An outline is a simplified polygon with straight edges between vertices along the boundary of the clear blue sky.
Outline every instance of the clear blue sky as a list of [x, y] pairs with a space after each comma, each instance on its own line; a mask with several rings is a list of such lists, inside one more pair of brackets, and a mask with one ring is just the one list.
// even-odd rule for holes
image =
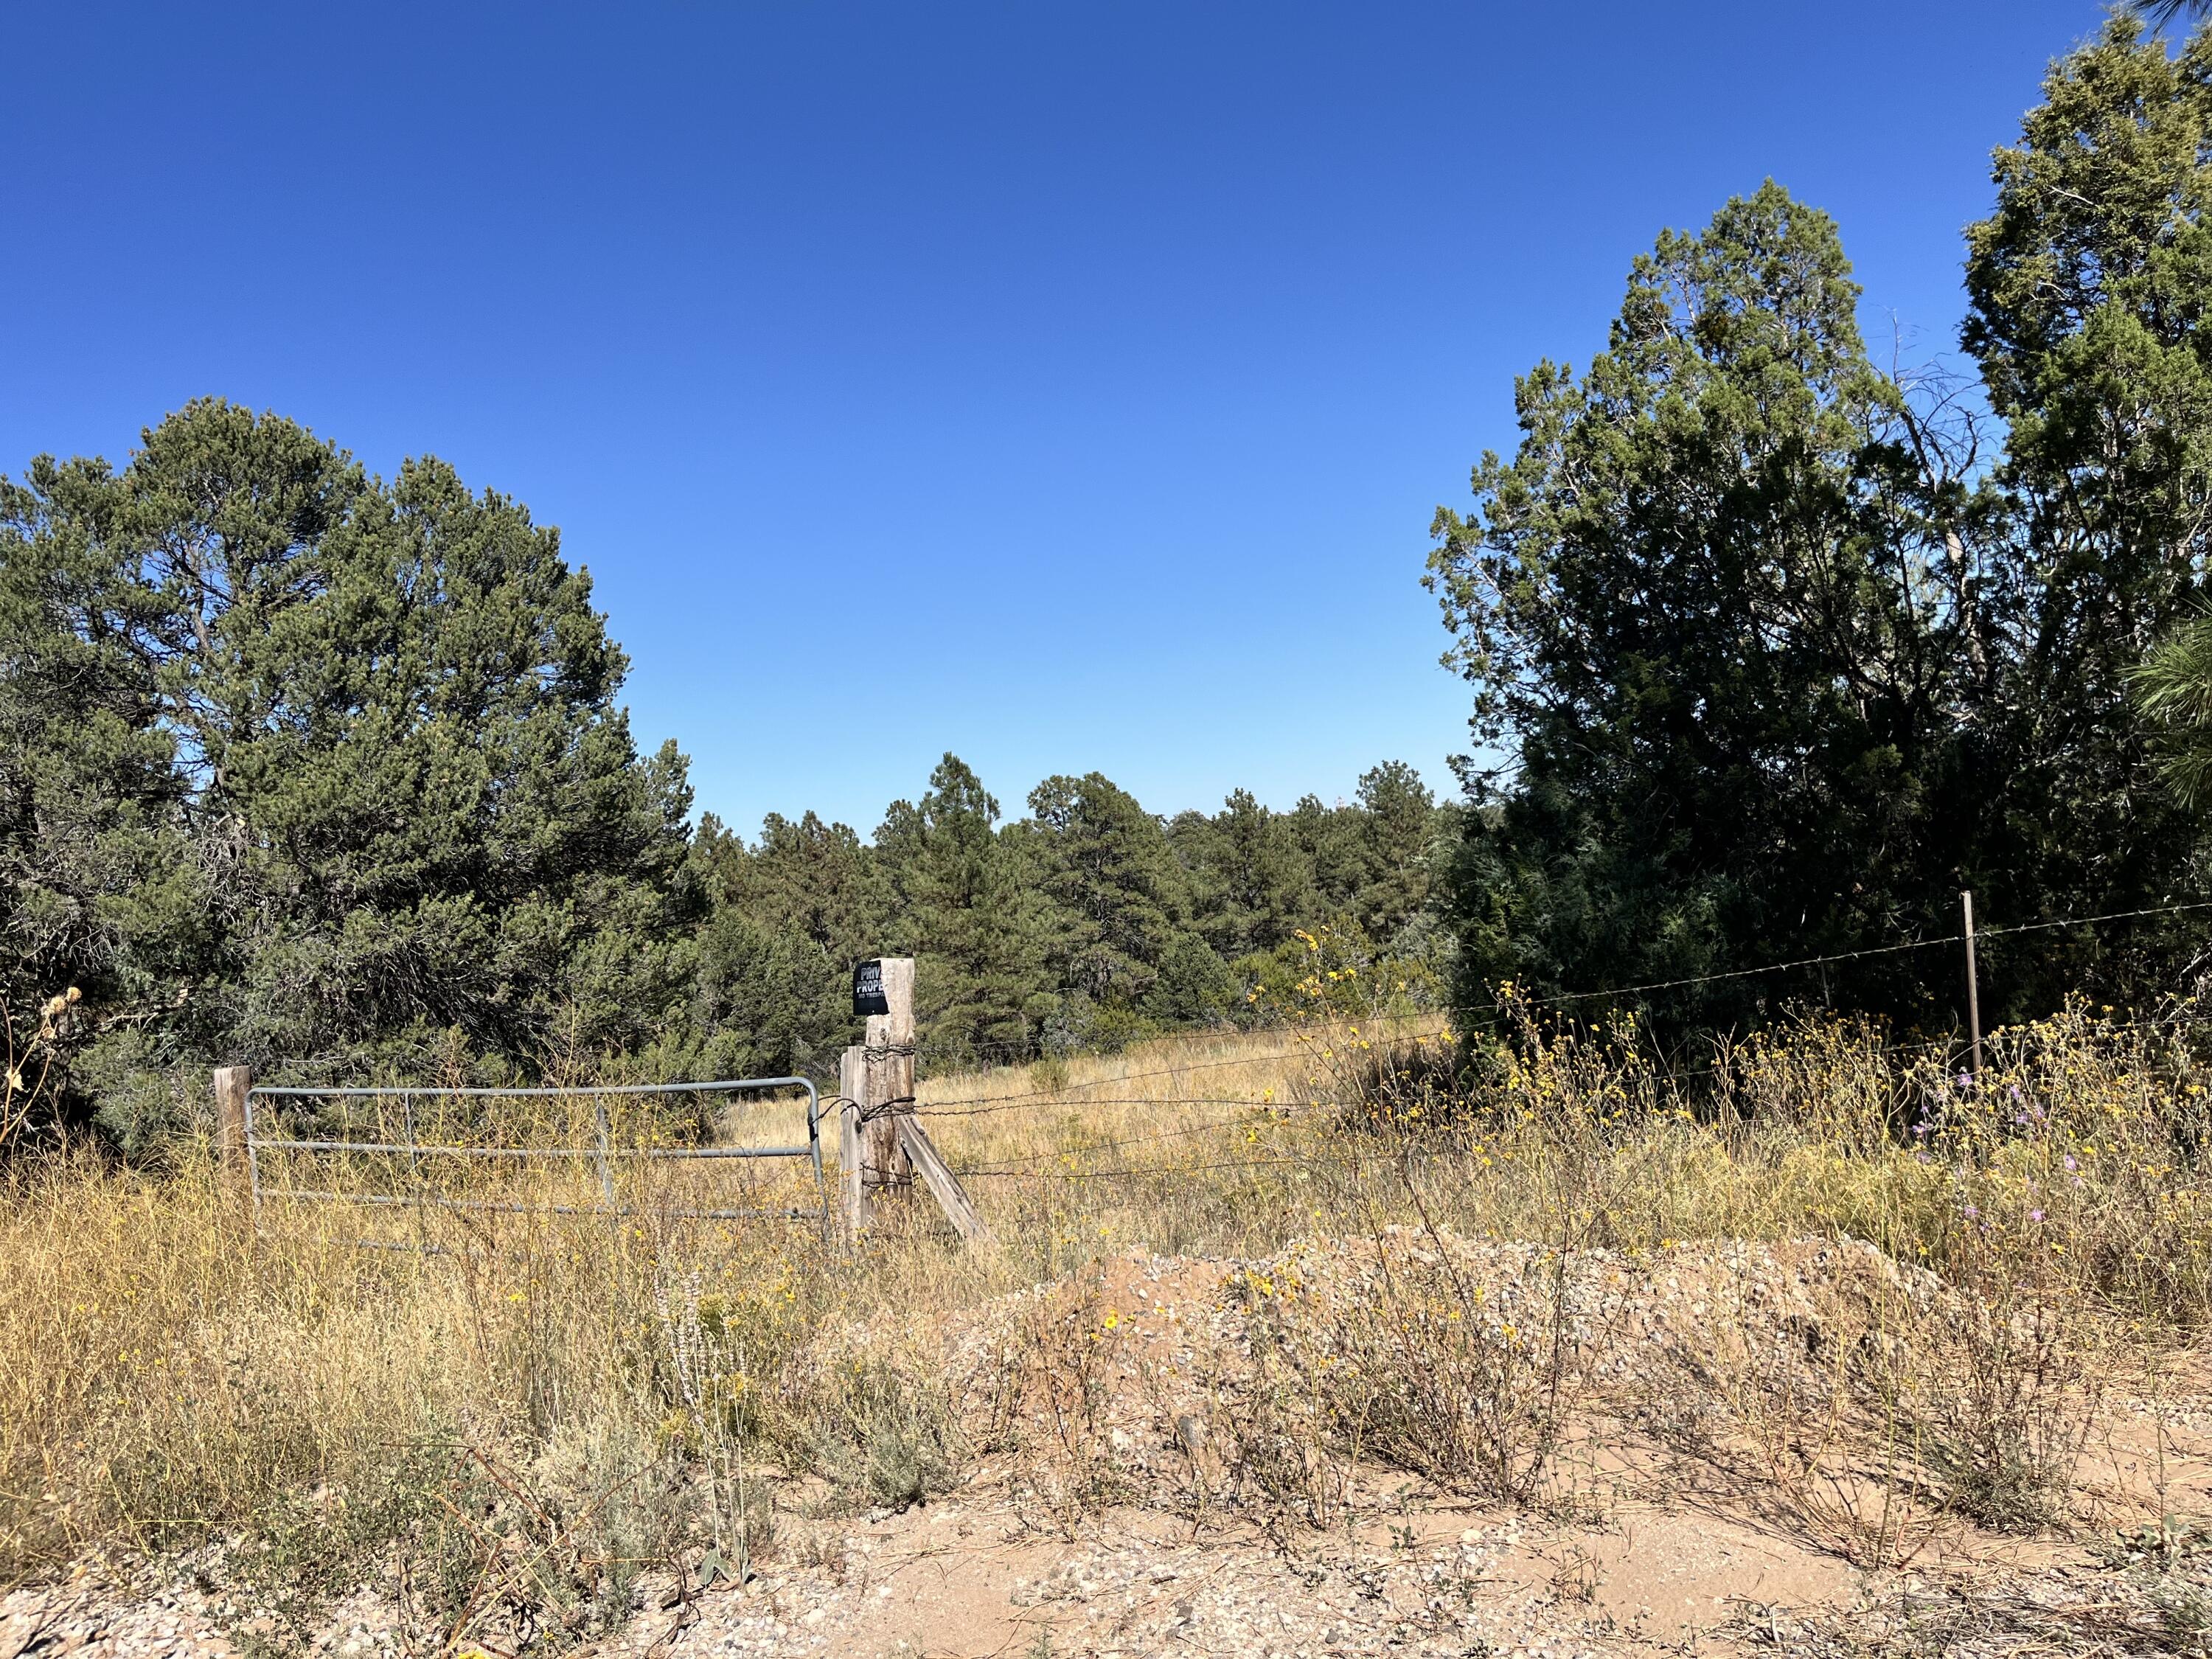
[[143, 428], [196, 394], [218, 394], [296, 417], [387, 474], [404, 455], [434, 452], [558, 526], [635, 664], [628, 694], [641, 742], [674, 736], [692, 757], [699, 804], [750, 831], [763, 811], [819, 808], [867, 830], [951, 748], [1013, 809], [1042, 775], [1103, 769], [1158, 811], [1211, 805], [1239, 784], [1275, 804], [1348, 793], [1364, 766], [1401, 757], [1438, 783], [1464, 738], [1465, 690], [1435, 665], [1445, 639], [1419, 579], [1433, 507], [1462, 501], [1476, 453], [1512, 443], [1511, 379], [1544, 355], [1582, 363], [1602, 340], [1632, 256], [1770, 175], [1840, 218], [1876, 333], [1900, 321], [1922, 354], [1951, 347], [1959, 313], [1959, 228], [1987, 209], [1989, 149], [2013, 136], [2046, 61], [2100, 21], [2093, 2], [1568, 7], [1067, 0], [224, 6], [17, 0], [1, 11], [0, 471], [44, 451], [125, 455]]

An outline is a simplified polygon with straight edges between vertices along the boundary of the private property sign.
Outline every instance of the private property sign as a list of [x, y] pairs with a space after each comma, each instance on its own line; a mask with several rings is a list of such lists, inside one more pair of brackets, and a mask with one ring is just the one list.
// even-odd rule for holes
[[853, 1012], [857, 1017], [888, 1015], [890, 1009], [884, 988], [880, 959], [871, 959], [856, 963], [854, 970], [853, 985]]

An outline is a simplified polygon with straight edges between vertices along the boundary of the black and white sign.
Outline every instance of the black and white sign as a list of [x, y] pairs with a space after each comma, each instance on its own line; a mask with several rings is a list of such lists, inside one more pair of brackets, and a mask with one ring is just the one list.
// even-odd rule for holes
[[853, 982], [853, 1012], [855, 1016], [888, 1015], [890, 1012], [884, 989], [880, 960], [872, 959], [855, 964]]

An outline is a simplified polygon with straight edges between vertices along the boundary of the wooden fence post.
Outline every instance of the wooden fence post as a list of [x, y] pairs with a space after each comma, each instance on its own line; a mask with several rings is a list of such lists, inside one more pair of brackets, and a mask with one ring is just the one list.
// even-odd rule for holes
[[899, 1119], [912, 1111], [915, 1091], [915, 1021], [914, 1010], [915, 963], [912, 957], [887, 957], [880, 960], [883, 994], [889, 1012], [866, 1018], [867, 1057], [862, 1152], [863, 1180], [872, 1195], [887, 1188], [911, 1186], [914, 1169], [900, 1140]]
[[225, 1191], [234, 1198], [251, 1194], [250, 1157], [247, 1138], [247, 1093], [253, 1083], [253, 1073], [248, 1066], [217, 1067], [213, 1075], [217, 1115], [217, 1146], [220, 1177]]
[[970, 1239], [988, 1238], [990, 1231], [915, 1115], [915, 961], [894, 957], [863, 963], [855, 970], [855, 1012], [867, 1013], [866, 1044], [845, 1051], [840, 1066], [840, 1091], [848, 1103], [842, 1115], [840, 1167], [848, 1238], [856, 1237], [867, 1223], [872, 1201], [888, 1188], [912, 1186], [917, 1170], [961, 1235]]
[[857, 1237], [866, 1223], [862, 1182], [860, 1112], [866, 1092], [866, 1049], [856, 1044], [843, 1050], [839, 1067], [840, 1119], [840, 1194], [844, 1237], [848, 1244]]
[[898, 1120], [902, 1140], [913, 1162], [956, 1228], [965, 1238], [979, 1240], [991, 1237], [990, 1231], [957, 1177], [945, 1162], [916, 1116], [906, 1115]]

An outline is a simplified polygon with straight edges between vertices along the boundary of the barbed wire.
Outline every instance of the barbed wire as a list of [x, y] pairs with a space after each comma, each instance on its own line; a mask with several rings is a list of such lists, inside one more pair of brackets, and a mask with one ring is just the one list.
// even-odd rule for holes
[[[1959, 933], [1709, 974], [1541, 997], [1516, 998], [1474, 1005], [1478, 1012], [1507, 1014], [1522, 1010], [1631, 996], [1962, 944], [1967, 935]], [[1043, 1100], [1063, 1101], [1076, 1091], [1123, 1083], [1291, 1058], [1311, 1050], [1322, 1040], [1314, 1025], [1286, 1021], [1221, 1035], [1228, 1042], [1255, 1030], [1285, 1030], [1301, 1035], [1296, 1048], [1268, 1054], [1246, 1054], [1140, 1073], [1126, 1073], [1003, 1096], [973, 1096], [927, 1103], [921, 1109], [927, 1114], [951, 1116], [985, 1115]], [[1975, 940], [2212, 909], [2212, 899], [1976, 929]], [[1348, 1026], [1376, 1021], [1389, 1022], [1403, 1016], [1347, 1014], [1330, 1018]], [[1935, 1047], [1956, 1039], [1934, 1039], [1922, 1046]], [[1085, 1100], [1082, 1104], [1130, 1103]]]
[[1069, 1171], [1048, 1169], [988, 1170], [959, 1173], [962, 1179], [1020, 1179], [1065, 1182], [1186, 1176], [1237, 1170], [1283, 1167], [1343, 1168], [1346, 1160], [1291, 1156], [1264, 1159], [1233, 1160], [1197, 1164], [1170, 1164], [1115, 1170]]
[[[1258, 1053], [1248, 1051], [1005, 1095], [959, 1097], [945, 1102], [891, 1102], [890, 1109], [946, 1118], [975, 1117], [1050, 1103], [1083, 1109], [1135, 1107], [1266, 1113], [1265, 1126], [1288, 1125], [1318, 1115], [1351, 1110], [1340, 1099], [1276, 1102], [1273, 1094], [1170, 1097], [1097, 1094], [1104, 1089], [1307, 1057], [1334, 1062], [1338, 1045], [1403, 1054], [1405, 1017], [1371, 1012], [1320, 1015], [1184, 1037], [1188, 1042], [1249, 1042], [1261, 1033], [1291, 1035], [1291, 1046]], [[975, 1165], [957, 1171], [962, 1179], [1019, 1179], [1061, 1182], [1162, 1178], [1231, 1170], [1295, 1167], [1350, 1167], [1352, 1160], [1285, 1155], [1189, 1164], [1165, 1164], [1097, 1170], [1063, 1167], [1074, 1159], [1232, 1130], [1238, 1120], [1231, 1117], [1115, 1139], [1036, 1158]], [[1477, 1006], [1500, 1013], [1621, 998], [1962, 944], [1962, 933], [1714, 973], [1539, 998], [1510, 997]], [[1976, 940], [2212, 910], [2211, 899], [1976, 929]], [[1696, 1068], [1652, 1066], [1654, 1079], [1670, 1086], [1699, 1078], [1741, 1073], [1747, 1060], [1740, 1052]], [[2157, 1017], [2117, 1022], [2117, 1029], [2145, 1033], [2208, 1022], [2192, 1003]], [[1869, 1053], [1884, 1058], [1960, 1047], [1961, 1034], [1904, 1042], [1879, 1042]], [[459, 1089], [463, 1094], [591, 1094], [601, 1091]], [[671, 1094], [714, 1085], [628, 1085], [620, 1093]], [[385, 1093], [389, 1091], [295, 1089], [272, 1091], [283, 1095]], [[878, 1045], [871, 1058], [912, 1054], [912, 1045]], [[1422, 1032], [1413, 1037], [1417, 1046], [1443, 1034]], [[1261, 1127], [1247, 1121], [1248, 1139]]]
[[[923, 1038], [918, 1039], [918, 1054], [949, 1060], [970, 1060], [992, 1054], [1002, 1056], [1006, 1069], [1111, 1057], [1113, 1050], [1094, 1048], [1045, 1047], [1035, 1042], [977, 1043], [957, 1038]], [[1159, 1034], [1192, 1042], [1235, 1042], [1260, 1035], [1285, 1033], [1300, 1029], [1301, 1020], [1295, 1015], [1246, 1020], [1231, 1019], [1224, 1023], [1181, 1028]], [[1440, 1017], [1444, 1011], [1441, 1007], [1430, 1012]]]
[[[1086, 1109], [1170, 1106], [1211, 1109], [1243, 1108], [1262, 1109], [1285, 1103], [1262, 1097], [1170, 1097], [1133, 1096], [1105, 1098], [1088, 1097], [1067, 1103]], [[986, 1109], [948, 1110], [941, 1115], [949, 1117], [969, 1117], [991, 1115]], [[939, 1115], [925, 1103], [918, 1108], [915, 1115], [928, 1116]], [[1115, 1082], [1129, 1080], [1116, 1078]]]
[[[1721, 972], [1586, 992], [1565, 993], [1544, 998], [1516, 999], [1511, 1005], [1488, 1004], [1491, 1012], [1510, 1012], [1512, 1006], [1543, 1006], [1607, 997], [1621, 997], [1850, 961], [1966, 942], [1964, 932]], [[1973, 936], [1976, 941], [2015, 934], [2212, 908], [2212, 900], [2000, 927], [1976, 927]]]
[[2056, 928], [2182, 913], [2212, 908], [2212, 900], [2147, 908], [2086, 917], [2076, 917], [1976, 929], [1976, 939], [2047, 930]]
[[[1233, 1130], [1240, 1126], [1232, 1121], [1186, 1126], [1064, 1150], [1038, 1157], [961, 1167], [954, 1172], [962, 1179], [1024, 1179], [1055, 1182], [1164, 1177], [1239, 1170], [1299, 1166], [1352, 1170], [1362, 1162], [1355, 1156], [1306, 1157], [1272, 1149], [1269, 1157], [1188, 1164], [1170, 1163], [1101, 1170], [1066, 1167], [1070, 1159]], [[1269, 1106], [1267, 1117], [1247, 1126], [1248, 1139], [1259, 1129], [1292, 1127], [1325, 1114], [1346, 1114], [1355, 1108], [1341, 1101], [1332, 1100], [1289, 1106]], [[2178, 1011], [2162, 1017], [2120, 1023], [2117, 1030], [2135, 1032], [2212, 1024], [2200, 1011]], [[1869, 1051], [1875, 1058], [1960, 1047], [1960, 1039], [1945, 1037], [1880, 1045]], [[1737, 1071], [1733, 1064], [1659, 1073], [1662, 1083]], [[1157, 1100], [1131, 1103], [1171, 1105], [1181, 1103]]]
[[[1079, 1156], [1094, 1156], [1103, 1152], [1221, 1132], [1240, 1127], [1235, 1121], [1206, 1122], [1062, 1150], [1048, 1155], [1060, 1162]], [[1333, 1101], [1294, 1107], [1268, 1107], [1269, 1116], [1262, 1121], [1269, 1127], [1285, 1125], [1326, 1114], [1345, 1111], [1343, 1103]], [[973, 1165], [955, 1171], [964, 1179], [969, 1175], [995, 1175], [1019, 1167], [1032, 1170], [1039, 1161], [1032, 1157]]]
[[[1304, 1043], [1294, 1048], [1258, 1054], [1247, 1054], [1135, 1073], [1118, 1073], [1085, 1082], [1069, 1082], [1059, 1089], [1031, 1090], [1012, 1095], [963, 1097], [944, 1103], [923, 1103], [925, 1115], [950, 1116], [981, 1115], [1042, 1100], [1064, 1100], [1074, 1091], [1247, 1065], [1294, 1057], [1310, 1045]], [[1087, 1100], [1072, 1103], [1097, 1104], [1106, 1103]], [[1140, 1103], [1166, 1103], [1147, 1099]]]

